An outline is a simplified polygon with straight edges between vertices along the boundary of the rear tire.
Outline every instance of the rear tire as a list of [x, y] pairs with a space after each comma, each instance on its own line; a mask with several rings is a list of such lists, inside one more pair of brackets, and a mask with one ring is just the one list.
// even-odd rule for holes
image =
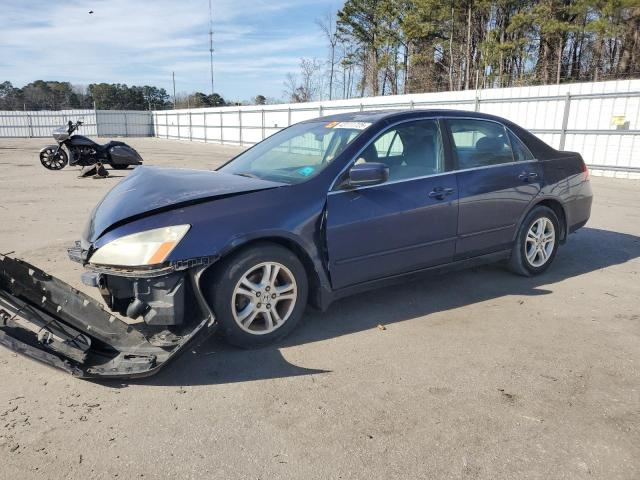
[[308, 281], [305, 268], [295, 254], [280, 245], [265, 242], [241, 251], [221, 261], [203, 287], [204, 293], [220, 325], [220, 333], [228, 343], [244, 348], [255, 348], [270, 344], [288, 335], [298, 324], [306, 308], [308, 293]]
[[68, 163], [68, 157], [66, 151], [61, 148], [58, 151], [57, 156], [55, 153], [56, 147], [47, 147], [40, 152], [40, 161], [43, 166], [47, 169], [56, 171], [64, 168]]
[[554, 259], [558, 249], [560, 228], [557, 216], [553, 210], [544, 206], [536, 206], [531, 210], [522, 223], [518, 232], [508, 265], [511, 271], [519, 275], [528, 276], [541, 274], [550, 266]]

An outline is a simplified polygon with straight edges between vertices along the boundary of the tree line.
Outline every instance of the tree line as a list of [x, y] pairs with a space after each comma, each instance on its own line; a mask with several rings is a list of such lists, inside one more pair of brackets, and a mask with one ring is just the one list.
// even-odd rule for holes
[[[124, 84], [117, 84], [99, 83], [86, 86], [73, 85], [67, 82], [37, 80], [21, 88], [14, 87], [11, 83], [7, 81], [0, 83], [0, 110], [49, 110], [82, 109], [121, 110], [158, 110], [174, 108], [174, 99], [170, 97], [164, 88], [158, 88], [154, 86], [128, 86]], [[188, 94], [177, 94], [175, 100], [175, 108], [226, 106], [227, 102], [217, 93], [210, 95], [199, 92]]]
[[534, 85], [568, 82], [634, 78], [640, 77], [640, 0], [449, 0], [346, 0], [339, 12], [317, 21], [326, 39], [329, 52], [326, 66], [314, 59], [302, 59], [299, 76], [288, 76], [284, 91], [291, 101], [331, 98]]

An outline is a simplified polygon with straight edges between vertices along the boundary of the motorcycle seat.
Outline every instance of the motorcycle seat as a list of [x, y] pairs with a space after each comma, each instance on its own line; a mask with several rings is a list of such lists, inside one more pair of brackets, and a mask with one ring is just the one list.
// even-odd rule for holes
[[104, 145], [105, 150], [106, 149], [110, 149], [111, 147], [120, 146], [129, 146], [125, 143], [120, 141], [111, 141]]

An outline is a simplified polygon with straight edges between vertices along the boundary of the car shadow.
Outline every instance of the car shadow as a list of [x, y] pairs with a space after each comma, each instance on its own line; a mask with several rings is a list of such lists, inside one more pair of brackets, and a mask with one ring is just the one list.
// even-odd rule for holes
[[153, 377], [123, 382], [99, 382], [117, 388], [134, 384], [178, 386], [217, 384], [331, 373], [325, 370], [309, 369], [289, 363], [281, 354], [280, 349], [334, 338], [427, 315], [510, 295], [534, 297], [553, 293], [552, 285], [561, 281], [630, 261], [640, 256], [640, 237], [601, 229], [584, 228], [569, 238], [568, 244], [560, 249], [554, 263], [548, 271], [537, 277], [522, 277], [511, 274], [499, 265], [492, 265], [436, 276], [388, 288], [383, 297], [374, 290], [337, 301], [324, 313], [308, 309], [303, 320], [294, 333], [276, 345], [256, 350], [240, 350], [227, 345], [217, 338], [210, 339], [197, 348], [185, 353]]

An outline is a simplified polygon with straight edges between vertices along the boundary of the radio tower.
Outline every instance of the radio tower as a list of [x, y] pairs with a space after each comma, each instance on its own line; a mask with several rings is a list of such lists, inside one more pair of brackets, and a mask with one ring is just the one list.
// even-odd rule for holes
[[213, 96], [214, 90], [213, 64], [213, 51], [214, 53], [213, 44], [213, 27], [212, 6], [212, 2], [213, 1], [209, 0], [209, 17], [210, 15], [209, 22], [209, 36], [210, 46], [209, 50], [210, 54], [210, 64], [211, 86], [211, 93]]

